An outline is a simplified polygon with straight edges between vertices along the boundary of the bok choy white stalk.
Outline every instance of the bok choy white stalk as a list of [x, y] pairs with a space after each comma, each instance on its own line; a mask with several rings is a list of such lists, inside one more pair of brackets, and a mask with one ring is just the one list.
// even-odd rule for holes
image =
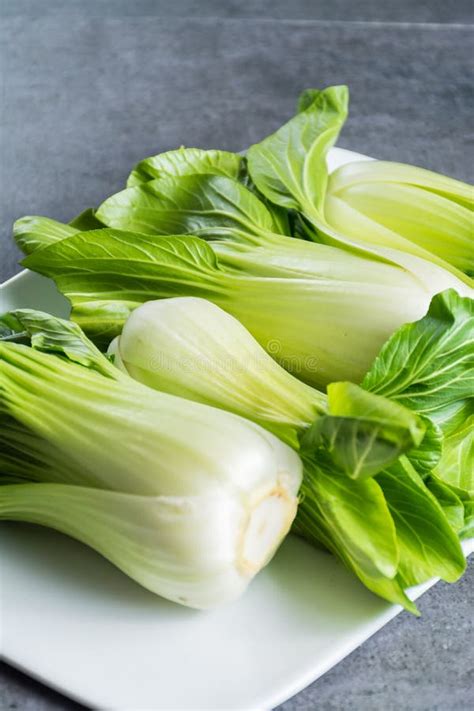
[[438, 258], [467, 274], [474, 275], [474, 188], [461, 182], [414, 166], [374, 160], [357, 162], [342, 166], [329, 176], [324, 211], [327, 222], [340, 232], [357, 240], [394, 247], [429, 259]]
[[[56, 528], [95, 548], [143, 586], [167, 598], [192, 607], [207, 608], [235, 598], [244, 591], [252, 577], [268, 562], [291, 526], [296, 513], [302, 466], [297, 454], [271, 434], [243, 418], [147, 388], [120, 372], [88, 341], [77, 326], [38, 312], [23, 310], [10, 315], [3, 324], [14, 324], [12, 337], [0, 343], [0, 482], [0, 518], [27, 521]], [[31, 346], [10, 341], [15, 333], [31, 336]]]
[[[421, 582], [434, 575], [455, 580], [464, 569], [464, 561], [457, 537], [440, 505], [417, 471], [426, 453], [420, 445], [425, 429], [419, 417], [396, 402], [384, 399], [349, 383], [334, 383], [329, 386], [327, 397], [296, 380], [268, 356], [240, 323], [210, 302], [195, 298], [174, 298], [143, 304], [130, 315], [120, 336], [114, 340], [109, 349], [118, 368], [151, 387], [238, 413], [266, 427], [301, 451], [305, 467], [301, 501], [294, 529], [313, 543], [320, 542], [339, 556], [367, 587], [383, 597], [414, 609], [403, 591], [404, 586]], [[373, 389], [386, 370], [378, 363], [379, 379], [371, 373]], [[455, 308], [457, 296], [444, 296], [447, 307]], [[410, 353], [405, 350], [405, 372], [410, 372]], [[463, 319], [459, 317], [454, 331], [459, 334]], [[459, 358], [457, 376], [464, 361]], [[436, 405], [442, 404], [442, 396], [438, 395]], [[409, 386], [410, 378], [405, 377], [405, 387]], [[461, 400], [463, 395], [458, 389], [457, 398]], [[418, 368], [422, 362], [416, 353]], [[415, 368], [411, 385], [417, 377]]]

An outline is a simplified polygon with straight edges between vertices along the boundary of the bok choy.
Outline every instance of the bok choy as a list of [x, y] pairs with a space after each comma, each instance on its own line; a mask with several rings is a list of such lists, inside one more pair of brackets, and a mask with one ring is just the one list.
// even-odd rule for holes
[[[409, 389], [413, 392], [421, 377], [419, 356], [406, 345], [391, 344], [392, 357], [399, 350], [405, 358], [404, 390], [394, 387], [395, 400], [387, 400], [349, 383], [332, 383], [326, 396], [296, 380], [267, 355], [240, 323], [208, 301], [194, 298], [177, 298], [148, 303], [137, 308], [130, 316], [120, 337], [115, 339], [109, 350], [117, 367], [151, 387], [239, 413], [274, 432], [300, 450], [305, 466], [302, 497], [294, 529], [314, 544], [320, 542], [339, 556], [367, 587], [383, 597], [414, 609], [402, 589], [436, 575], [452, 581], [462, 573], [464, 561], [457, 537], [443, 508], [422, 478], [424, 427], [418, 416], [396, 403]], [[431, 313], [447, 311], [455, 321], [438, 352], [448, 347], [461, 349], [450, 377], [442, 373], [438, 394], [426, 399], [438, 407], [444, 400], [459, 403], [469, 392], [467, 383], [447, 393], [449, 383], [469, 372], [469, 350], [463, 346], [462, 335], [469, 327], [469, 305], [451, 293], [435, 298]], [[374, 368], [367, 376], [367, 387], [382, 387], [383, 376], [380, 361], [388, 362], [385, 350]], [[417, 345], [428, 361], [426, 342], [421, 338]], [[437, 362], [432, 343], [430, 362]]]
[[[235, 415], [146, 388], [118, 370], [92, 344], [76, 325], [36, 311], [22, 310], [3, 318], [4, 340], [0, 342], [0, 518], [27, 521], [55, 528], [95, 548], [140, 584], [158, 594], [191, 607], [207, 608], [235, 598], [244, 591], [252, 577], [267, 563], [290, 528], [296, 513], [302, 466], [298, 455], [269, 432]], [[16, 337], [32, 339], [30, 345], [14, 342]]]
[[[383, 344], [402, 323], [421, 318], [426, 313], [432, 296], [442, 289], [453, 288], [464, 295], [470, 289], [453, 275], [438, 266], [406, 254], [406, 267], [325, 245], [319, 245], [268, 232], [263, 235], [252, 234], [246, 229], [226, 226], [218, 208], [204, 202], [204, 195], [212, 183], [211, 199], [223, 181], [249, 200], [249, 207], [271, 223], [271, 217], [264, 206], [243, 186], [226, 178], [194, 175], [192, 196], [200, 206], [179, 208], [164, 218], [168, 230], [197, 230], [197, 220], [209, 225], [198, 231], [214, 238], [210, 242], [195, 236], [154, 235], [114, 229], [79, 232], [33, 252], [22, 263], [29, 268], [54, 279], [59, 289], [73, 303], [71, 316], [97, 344], [104, 346], [119, 333], [126, 318], [137, 305], [146, 301], [171, 296], [200, 296], [211, 300], [241, 321], [263, 347], [285, 367], [307, 383], [322, 387], [335, 380], [360, 381]], [[145, 192], [146, 203], [159, 206], [151, 209], [150, 225], [164, 232], [160, 209], [164, 199]], [[30, 233], [30, 239], [38, 240], [43, 231], [50, 232], [38, 221], [35, 231]], [[189, 190], [174, 192], [173, 201], [189, 200]], [[225, 218], [228, 224], [248, 220], [233, 215]], [[130, 227], [145, 229], [145, 223], [134, 219]], [[139, 193], [125, 198], [141, 204]], [[124, 193], [145, 189], [131, 188]]]
[[462, 278], [462, 272], [473, 275], [474, 269], [474, 236], [473, 231], [474, 189], [467, 184], [417, 167], [381, 161], [362, 161], [342, 166], [329, 177], [326, 160], [328, 151], [335, 142], [346, 119], [348, 110], [348, 90], [346, 86], [335, 86], [322, 90], [306, 90], [300, 100], [298, 114], [274, 133], [248, 150], [249, 173], [257, 188], [272, 203], [298, 212], [312, 228], [308, 233], [316, 241], [343, 247], [360, 246], [376, 255], [396, 257], [394, 250], [416, 255], [445, 267]]

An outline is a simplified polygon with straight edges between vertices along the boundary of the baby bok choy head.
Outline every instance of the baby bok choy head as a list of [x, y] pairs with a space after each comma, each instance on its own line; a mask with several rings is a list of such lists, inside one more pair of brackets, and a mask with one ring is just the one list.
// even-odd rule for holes
[[[437, 460], [435, 446], [439, 443], [430, 420], [419, 417], [418, 412], [440, 411], [456, 402], [460, 405], [469, 393], [467, 384], [460, 389], [457, 381], [468, 373], [463, 333], [469, 326], [469, 302], [450, 292], [435, 298], [430, 314], [412, 329], [403, 328], [385, 348], [367, 377], [367, 389], [348, 383], [331, 383], [326, 396], [295, 379], [272, 359], [238, 321], [212, 303], [198, 298], [173, 298], [147, 303], [134, 310], [121, 333], [108, 348], [116, 366], [149, 386], [238, 413], [268, 428], [301, 452], [305, 467], [301, 496], [294, 530], [314, 544], [324, 545], [341, 558], [369, 589], [388, 600], [416, 609], [404, 593], [404, 588], [435, 575], [454, 581], [465, 567], [458, 539], [441, 506], [425, 482]], [[417, 391], [425, 378], [434, 380], [436, 390], [410, 410], [403, 406], [404, 398]], [[449, 375], [441, 365], [445, 352], [456, 354], [454, 371]], [[392, 400], [370, 392], [384, 387], [384, 383], [392, 384]], [[433, 338], [433, 329], [447, 332], [443, 345]], [[398, 371], [400, 358], [405, 368], [397, 386], [392, 373]], [[453, 497], [441, 486], [438, 490], [444, 502]]]
[[473, 276], [474, 272], [473, 214], [474, 206], [474, 188], [466, 183], [413, 166], [383, 161], [360, 161], [341, 166], [329, 176], [326, 160], [328, 152], [337, 139], [347, 117], [349, 96], [347, 86], [333, 86], [322, 90], [310, 89], [302, 93], [296, 115], [273, 134], [248, 149], [248, 164], [251, 177], [259, 191], [272, 203], [278, 206], [297, 211], [312, 228], [312, 238], [319, 242], [345, 247], [357, 245], [374, 254], [396, 257], [395, 251], [412, 254], [442, 266], [463, 279], [463, 273]]
[[[334, 380], [360, 381], [383, 344], [403, 323], [421, 318], [426, 312], [433, 295], [449, 287], [466, 294], [470, 288], [448, 271], [415, 256], [403, 254], [404, 265], [323, 244], [316, 244], [269, 232], [258, 235], [232, 227], [210, 227], [209, 222], [223, 220], [219, 210], [204, 203], [204, 194], [214, 199], [216, 190], [232, 189], [238, 200], [234, 205], [235, 211], [246, 200], [265, 217], [266, 207], [242, 185], [223, 177], [197, 175], [186, 189], [184, 184], [168, 186], [173, 196], [173, 223], [162, 221], [163, 191], [157, 197], [140, 187], [130, 188], [119, 198], [123, 205], [116, 214], [126, 216], [116, 220], [125, 225], [131, 220], [134, 231], [107, 228], [75, 233], [37, 249], [24, 260], [24, 266], [54, 279], [59, 289], [72, 303], [71, 316], [96, 343], [105, 347], [120, 330], [131, 311], [143, 302], [171, 296], [200, 296], [210, 300], [236, 317], [271, 355], [303, 381], [322, 388]], [[198, 218], [209, 225], [203, 231], [218, 230], [208, 241], [195, 235], [144, 234], [137, 232], [148, 218], [149, 229], [164, 230], [173, 227], [190, 230]], [[51, 235], [50, 226], [38, 219], [29, 233], [30, 246], [44, 234]], [[179, 200], [189, 201], [191, 195], [196, 204], [175, 208]], [[159, 180], [145, 184], [148, 190], [154, 189]]]
[[[25, 310], [12, 313], [2, 320], [5, 339], [0, 342], [0, 482], [0, 518], [28, 521], [56, 528], [92, 546], [143, 586], [167, 598], [192, 607], [207, 608], [240, 596], [256, 573], [269, 561], [295, 518], [302, 466], [298, 455], [269, 432], [240, 417], [147, 388], [119, 371], [97, 350], [76, 325], [39, 312]], [[29, 345], [15, 342], [16, 337], [29, 339]]]

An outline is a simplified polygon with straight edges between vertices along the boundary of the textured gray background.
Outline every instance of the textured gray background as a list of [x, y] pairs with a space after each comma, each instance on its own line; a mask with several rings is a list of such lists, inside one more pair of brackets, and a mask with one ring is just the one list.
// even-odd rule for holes
[[[474, 103], [472, 84], [474, 41], [471, 0], [378, 2], [371, 0], [224, 2], [220, 0], [114, 0], [0, 0], [2, 14], [0, 37], [2, 95], [0, 142], [0, 281], [18, 271], [18, 255], [10, 240], [11, 221], [24, 214], [44, 214], [65, 220], [121, 187], [131, 165], [139, 158], [183, 144], [238, 150], [263, 137], [292, 114], [297, 93], [305, 87], [347, 82], [352, 91], [351, 116], [339, 145], [383, 158], [411, 162], [465, 179], [473, 180], [472, 122]], [[472, 653], [474, 564], [456, 587], [440, 584], [421, 599], [421, 620], [402, 614], [329, 673], [283, 706], [278, 711], [396, 711], [463, 711], [471, 708], [474, 679]], [[0, 670], [0, 708], [22, 711], [70, 711], [81, 707], [5, 665]]]

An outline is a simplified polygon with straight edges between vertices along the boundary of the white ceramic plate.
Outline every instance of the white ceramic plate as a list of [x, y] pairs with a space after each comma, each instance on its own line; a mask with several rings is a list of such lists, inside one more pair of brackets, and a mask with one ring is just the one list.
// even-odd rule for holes
[[[289, 536], [270, 565], [256, 578], [245, 595], [237, 602], [212, 612], [196, 612], [163, 600], [138, 586], [92, 550], [58, 533], [30, 525], [3, 523], [1, 527], [1, 615], [3, 652], [8, 662], [81, 702], [99, 709], [182, 711], [246, 711], [271, 708], [289, 698], [336, 664], [397, 614], [401, 610], [373, 596], [330, 555], [314, 550], [300, 540]], [[65, 316], [68, 305], [49, 280], [25, 271], [3, 285], [1, 311], [22, 307], [42, 309]], [[336, 149], [330, 156], [331, 168], [363, 156]], [[413, 600], [436, 581], [431, 582], [412, 591]]]

